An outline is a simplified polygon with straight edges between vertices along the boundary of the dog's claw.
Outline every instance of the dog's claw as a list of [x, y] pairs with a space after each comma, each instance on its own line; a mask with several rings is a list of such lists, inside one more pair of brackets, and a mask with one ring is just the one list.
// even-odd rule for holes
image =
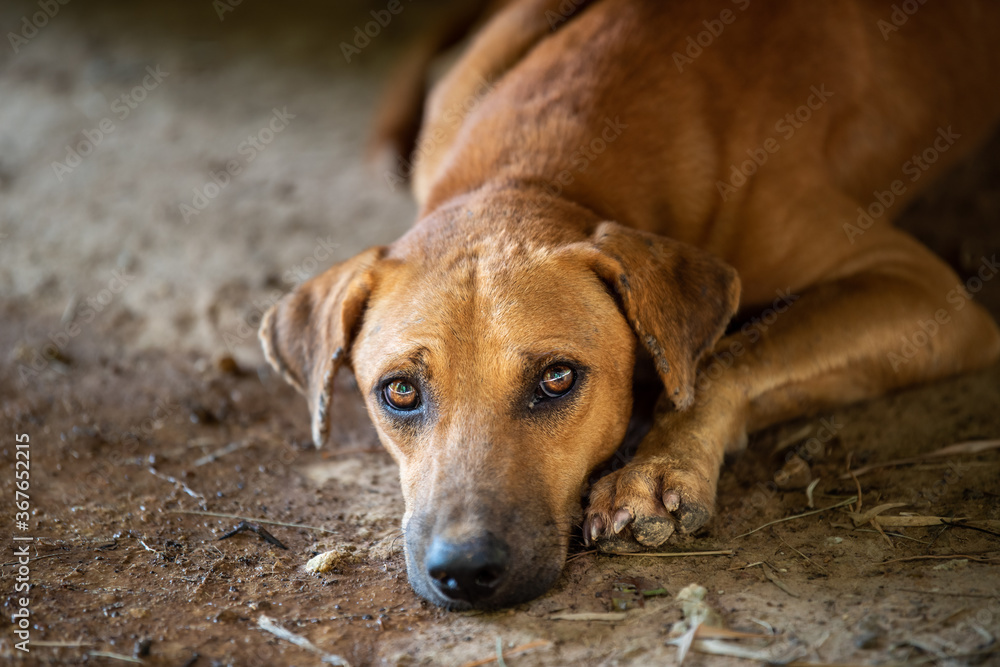
[[603, 532], [605, 527], [603, 519], [599, 516], [592, 516], [587, 521], [584, 528], [584, 533], [585, 539], [588, 545], [593, 542], [596, 542]]
[[628, 509], [622, 508], [617, 511], [614, 516], [612, 529], [615, 534], [618, 534], [632, 521], [633, 517], [631, 513]]
[[663, 494], [663, 504], [668, 512], [675, 512], [680, 506], [680, 495], [676, 490], [670, 489]]

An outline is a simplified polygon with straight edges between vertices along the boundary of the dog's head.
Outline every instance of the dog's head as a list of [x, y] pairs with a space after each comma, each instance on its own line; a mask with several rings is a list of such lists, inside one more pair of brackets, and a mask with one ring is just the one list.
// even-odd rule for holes
[[[352, 369], [380, 438], [399, 464], [406, 511], [403, 521], [409, 578], [414, 590], [430, 601], [452, 608], [508, 606], [534, 597], [548, 589], [562, 568], [573, 525], [579, 520], [581, 491], [590, 472], [614, 453], [625, 433], [632, 407], [631, 382], [637, 343], [650, 352], [669, 398], [679, 410], [692, 403], [697, 364], [721, 335], [737, 304], [740, 285], [732, 268], [691, 246], [608, 223], [531, 222], [502, 210], [458, 206], [422, 223], [392, 247], [371, 249], [313, 279], [283, 299], [266, 316], [260, 333], [268, 360], [308, 397], [316, 445], [327, 439], [332, 377], [342, 365]], [[559, 209], [564, 219], [583, 214], [577, 210]]]

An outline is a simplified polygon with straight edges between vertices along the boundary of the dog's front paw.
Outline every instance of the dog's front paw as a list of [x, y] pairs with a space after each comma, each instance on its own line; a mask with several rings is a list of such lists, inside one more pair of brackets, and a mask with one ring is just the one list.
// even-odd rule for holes
[[687, 534], [693, 532], [705, 524], [711, 516], [714, 503], [716, 480], [686, 469], [675, 460], [667, 457], [654, 457], [631, 463], [620, 470], [606, 475], [593, 485], [583, 527], [584, 540], [589, 544], [594, 544], [602, 551], [640, 551], [661, 546], [676, 532]]

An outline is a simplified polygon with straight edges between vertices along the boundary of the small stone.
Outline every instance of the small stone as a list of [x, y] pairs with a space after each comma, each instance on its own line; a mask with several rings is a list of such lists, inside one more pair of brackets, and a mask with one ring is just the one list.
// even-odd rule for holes
[[968, 559], [952, 559], [934, 566], [933, 569], [943, 571], [951, 571], [959, 569], [963, 569], [967, 567], [969, 562]]
[[354, 563], [359, 560], [352, 547], [339, 547], [334, 549], [320, 554], [310, 559], [305, 566], [306, 571], [316, 573], [325, 573], [341, 565]]
[[234, 608], [226, 608], [221, 611], [214, 617], [213, 621], [220, 623], [233, 623], [239, 621], [241, 617], [238, 611]]
[[215, 363], [217, 370], [224, 374], [231, 375], [238, 375], [241, 373], [241, 369], [239, 365], [233, 357], [229, 355], [225, 355], [218, 358]]

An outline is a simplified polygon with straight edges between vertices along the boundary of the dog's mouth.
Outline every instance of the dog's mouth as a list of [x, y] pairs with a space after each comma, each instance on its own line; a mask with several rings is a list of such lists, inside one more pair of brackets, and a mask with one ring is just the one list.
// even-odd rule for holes
[[406, 556], [409, 581], [415, 592], [428, 601], [450, 610], [480, 609], [485, 610], [504, 608], [534, 599], [548, 590], [559, 576], [566, 557], [568, 539], [562, 537], [552, 522], [546, 527], [521, 527], [516, 531], [481, 530], [443, 531], [419, 530], [421, 523], [410, 520], [406, 532]]

